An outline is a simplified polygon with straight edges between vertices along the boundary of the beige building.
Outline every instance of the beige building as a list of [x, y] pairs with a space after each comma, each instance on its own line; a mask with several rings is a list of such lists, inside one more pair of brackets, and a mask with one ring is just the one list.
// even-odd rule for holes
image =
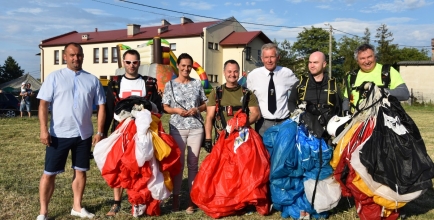
[[[83, 46], [84, 56], [83, 69], [95, 75], [101, 79], [108, 79], [110, 75], [114, 75], [118, 66], [120, 58], [116, 48], [118, 44], [124, 44], [134, 49], [140, 45], [145, 44], [156, 36], [169, 42], [171, 50], [177, 57], [182, 53], [187, 53], [191, 55], [195, 61], [201, 65], [208, 75], [208, 80], [213, 83], [224, 83], [224, 77], [222, 77], [223, 63], [229, 59], [234, 59], [239, 63], [243, 71], [248, 72], [259, 66], [263, 66], [260, 60], [260, 49], [263, 44], [272, 42], [265, 34], [260, 31], [248, 32], [234, 17], [219, 21], [212, 21], [195, 23], [189, 19], [182, 16], [180, 24], [171, 24], [165, 20], [162, 20], [161, 26], [142, 27], [134, 24], [127, 25], [126, 29], [104, 31], [100, 31], [96, 28], [93, 32], [80, 32], [74, 31], [57, 36], [41, 41], [40, 47], [41, 63], [41, 77], [42, 81], [53, 71], [66, 67], [66, 63], [62, 58], [62, 53], [64, 45], [71, 42], [79, 43]], [[197, 73], [192, 73], [193, 77], [198, 78]]]
[[434, 103], [434, 88], [433, 84], [431, 80], [433, 76], [434, 72], [434, 61], [402, 61], [398, 63], [399, 67], [399, 71], [410, 92], [413, 97], [415, 97], [417, 102], [422, 103], [422, 102], [427, 103]]

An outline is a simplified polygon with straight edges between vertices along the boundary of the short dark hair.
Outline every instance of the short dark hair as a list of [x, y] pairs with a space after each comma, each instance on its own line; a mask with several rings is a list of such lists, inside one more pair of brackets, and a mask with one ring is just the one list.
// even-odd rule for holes
[[127, 50], [125, 53], [124, 51], [123, 58], [124, 60], [126, 55], [127, 54], [133, 55], [137, 56], [138, 61], [140, 61], [140, 55], [138, 51], [133, 49], [131, 49]]
[[236, 61], [232, 59], [228, 60], [224, 63], [224, 70], [226, 68], [227, 64], [230, 64], [228, 63], [232, 64], [236, 64], [239, 70], [240, 68], [240, 67], [237, 61]]
[[73, 42], [69, 42], [71, 43], [66, 44], [64, 48], [64, 52], [62, 53], [65, 53], [67, 48], [72, 45], [73, 46], [74, 46], [80, 49], [80, 50], [83, 54], [83, 49], [81, 45], [77, 43]]
[[369, 44], [363, 44], [359, 46], [354, 52], [354, 57], [356, 61], [358, 59], [358, 55], [359, 53], [367, 50], [370, 49], [374, 52], [374, 56], [375, 54], [375, 47], [373, 45]]
[[190, 59], [192, 64], [193, 64], [193, 58], [187, 53], [182, 53], [177, 59], [177, 64], [179, 65], [181, 60], [184, 59]]

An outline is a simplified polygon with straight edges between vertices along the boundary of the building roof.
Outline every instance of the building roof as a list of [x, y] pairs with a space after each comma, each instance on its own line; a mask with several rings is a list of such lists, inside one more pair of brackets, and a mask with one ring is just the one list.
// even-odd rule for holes
[[434, 61], [401, 61], [397, 63], [400, 66], [418, 66], [423, 65], [434, 66]]
[[[102, 43], [113, 42], [126, 41], [145, 40], [154, 38], [156, 36], [167, 39], [170, 38], [174, 38], [196, 36], [200, 36], [203, 32], [203, 28], [222, 22], [223, 21], [209, 21], [205, 22], [191, 23], [168, 25], [168, 31], [158, 34], [158, 29], [164, 27], [162, 26], [141, 27], [139, 32], [133, 36], [128, 36], [127, 32], [127, 28], [123, 29], [104, 31], [98, 31], [96, 28], [94, 32], [84, 32], [78, 33], [77, 31], [73, 31], [51, 38], [43, 40], [40, 45], [43, 46], [59, 46], [64, 45], [70, 42], [80, 42], [80, 44], [87, 44]], [[82, 35], [88, 34], [88, 40], [82, 41]]]
[[8, 87], [14, 88], [14, 90], [19, 91], [23, 82], [30, 83], [31, 85], [31, 89], [34, 91], [38, 91], [42, 85], [42, 83], [29, 74], [26, 74], [20, 77], [4, 83], [0, 85], [0, 89], [4, 89]]
[[250, 32], [233, 32], [221, 41], [220, 40], [220, 45], [223, 46], [231, 46], [242, 45], [246, 45], [253, 41], [256, 37], [258, 37], [264, 41], [264, 43], [272, 43], [272, 41], [261, 31], [252, 31]]

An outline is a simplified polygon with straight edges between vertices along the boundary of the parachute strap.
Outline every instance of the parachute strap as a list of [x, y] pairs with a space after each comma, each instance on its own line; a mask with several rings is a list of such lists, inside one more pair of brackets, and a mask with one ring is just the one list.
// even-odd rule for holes
[[[146, 94], [144, 97], [148, 100], [151, 98], [153, 91], [158, 91], [158, 88], [157, 83], [155, 78], [141, 75], [140, 76], [143, 80], [145, 82]], [[112, 84], [112, 88], [113, 94], [115, 98], [115, 105], [120, 101], [123, 99], [119, 98], [119, 93], [121, 81], [123, 77], [123, 74], [122, 76], [118, 75], [115, 76], [111, 76], [110, 79], [113, 83]]]
[[[349, 73], [350, 79], [349, 84], [346, 77], [343, 79], [346, 81], [347, 91], [348, 97], [350, 101], [350, 106], [355, 109], [356, 109], [356, 107], [352, 102], [351, 104], [351, 100], [353, 100], [352, 90], [355, 90], [355, 81], [356, 81], [359, 70], [358, 68], [356, 71], [350, 71]], [[391, 80], [390, 71], [391, 67], [392, 66], [388, 64], [384, 64], [382, 67], [381, 74], [381, 81], [383, 85], [381, 86], [376, 85], [380, 88], [389, 88]]]
[[[221, 130], [225, 128], [226, 126], [226, 121], [224, 117], [223, 112], [224, 108], [221, 105], [221, 101], [223, 94], [223, 86], [225, 86], [225, 84], [218, 86], [215, 89], [215, 96], [216, 106], [214, 119], [214, 123], [213, 123], [216, 130]], [[220, 124], [221, 126], [221, 127], [217, 125]], [[220, 122], [218, 123], [215, 122]]]
[[119, 94], [120, 82], [122, 78], [122, 76], [111, 76], [110, 78], [112, 89], [115, 101], [114, 102], [115, 106], [121, 99], [119, 98]]
[[328, 87], [327, 91], [328, 93], [328, 97], [327, 101], [328, 105], [332, 106], [336, 105], [330, 100], [337, 100], [337, 88], [336, 79], [334, 78], [332, 78], [328, 80]]
[[306, 76], [302, 76], [300, 80], [300, 82], [297, 87], [298, 94], [297, 105], [299, 105], [302, 100], [305, 100], [305, 97], [308, 83], [309, 79], [310, 78]]
[[[215, 107], [216, 105], [215, 113], [216, 113], [214, 117], [213, 123], [216, 130], [221, 130], [225, 128], [227, 124], [223, 113], [229, 106], [222, 106], [221, 104], [221, 100], [223, 96], [223, 92], [224, 90], [225, 84], [218, 86], [215, 89], [215, 100], [216, 102]], [[242, 87], [243, 98], [242, 99], [242, 105], [240, 106], [230, 106], [232, 107], [232, 111], [236, 111], [240, 109], [247, 114], [247, 117], [249, 115], [249, 111], [248, 104], [250, 100], [250, 96], [251, 94], [250, 90], [244, 87]]]
[[381, 77], [383, 86], [379, 87], [382, 88], [389, 88], [391, 80], [390, 73], [390, 71], [391, 65], [387, 64], [385, 64], [382, 66]]
[[242, 107], [241, 105], [243, 112], [245, 112], [248, 117], [249, 115], [249, 108], [248, 104], [250, 100], [250, 97], [251, 93], [249, 89], [245, 87], [242, 87], [243, 96], [242, 103]]
[[[335, 78], [331, 78], [328, 80], [328, 84], [327, 93], [328, 93], [327, 100], [327, 105], [333, 107], [335, 104], [331, 101], [337, 99], [337, 85], [336, 80]], [[302, 76], [300, 80], [300, 82], [297, 87], [298, 95], [297, 103], [298, 105], [301, 104], [301, 101], [305, 100], [306, 93], [309, 80], [309, 77], [305, 76]]]

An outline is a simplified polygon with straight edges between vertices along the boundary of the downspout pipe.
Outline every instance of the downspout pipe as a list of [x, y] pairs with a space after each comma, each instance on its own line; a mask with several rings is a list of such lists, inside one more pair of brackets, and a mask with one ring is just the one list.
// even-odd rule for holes
[[244, 61], [245, 53], [247, 46], [247, 45], [243, 48], [242, 53], [242, 58], [241, 62], [242, 72], [241, 74], [243, 74], [245, 70]]
[[44, 74], [44, 50], [42, 46], [43, 45], [39, 45], [39, 47], [41, 50], [41, 59], [42, 59], [40, 67], [41, 69], [41, 82], [44, 82], [44, 77], [45, 79]]
[[202, 60], [203, 68], [206, 69], [206, 63], [204, 59], [204, 32], [201, 33], [202, 43]]

